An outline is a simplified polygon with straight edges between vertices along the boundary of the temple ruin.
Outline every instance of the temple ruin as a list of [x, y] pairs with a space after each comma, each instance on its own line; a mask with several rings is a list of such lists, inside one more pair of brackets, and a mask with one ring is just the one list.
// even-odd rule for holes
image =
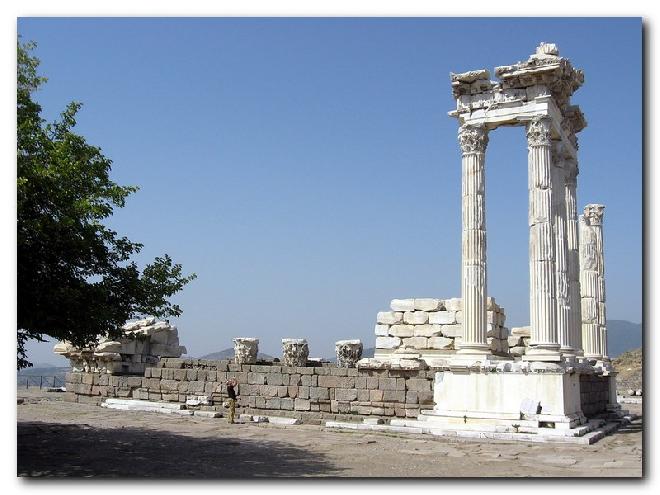
[[[498, 81], [491, 81], [488, 69], [475, 70], [449, 76], [457, 107], [448, 114], [458, 120], [462, 168], [462, 252], [460, 297], [393, 299], [388, 310], [377, 313], [375, 331], [376, 352], [373, 358], [362, 358], [362, 343], [358, 340], [338, 341], [336, 347], [337, 363], [326, 363], [310, 359], [307, 340], [282, 338], [282, 360], [263, 362], [257, 359], [259, 339], [252, 337], [235, 337], [235, 360], [214, 361], [181, 358], [177, 335], [164, 336], [141, 357], [132, 358], [123, 351], [132, 344], [114, 343], [112, 363], [143, 362], [142, 370], [117, 364], [106, 366], [81, 364], [81, 356], [107, 358], [100, 348], [81, 351], [59, 343], [55, 350], [71, 358], [74, 368], [67, 378], [67, 395], [70, 400], [94, 402], [129, 410], [148, 400], [148, 408], [192, 414], [218, 414], [226, 380], [236, 376], [240, 385], [239, 407], [244, 414], [320, 422], [336, 428], [393, 430], [440, 435], [532, 441], [576, 441], [589, 444], [631, 418], [618, 406], [614, 371], [607, 353], [607, 338], [602, 205], [588, 204], [579, 216], [576, 201], [578, 169], [578, 135], [587, 125], [579, 106], [571, 104], [571, 97], [584, 83], [584, 75], [550, 43], [542, 43], [526, 61], [494, 68]], [[528, 144], [530, 326], [507, 329], [505, 311], [487, 291], [485, 158], [491, 132], [502, 126], [524, 128]]]

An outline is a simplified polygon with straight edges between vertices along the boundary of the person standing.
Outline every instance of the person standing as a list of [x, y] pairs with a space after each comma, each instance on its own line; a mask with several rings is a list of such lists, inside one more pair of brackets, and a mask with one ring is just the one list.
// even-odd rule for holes
[[236, 395], [235, 387], [238, 385], [236, 378], [232, 377], [227, 382], [227, 390], [229, 406], [229, 423], [234, 424], [235, 422]]

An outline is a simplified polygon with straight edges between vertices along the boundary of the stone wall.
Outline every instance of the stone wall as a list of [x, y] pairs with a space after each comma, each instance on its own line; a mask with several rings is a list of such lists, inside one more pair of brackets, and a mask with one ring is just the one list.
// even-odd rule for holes
[[[375, 329], [376, 341], [375, 358], [392, 360], [401, 355], [417, 355], [430, 366], [441, 366], [444, 359], [453, 354], [460, 346], [463, 336], [463, 321], [462, 300], [458, 298], [445, 299], [429, 298], [411, 298], [391, 300], [390, 311], [378, 312]], [[493, 297], [487, 297], [487, 342], [493, 354], [504, 357], [509, 357], [508, 329], [504, 325], [506, 320], [504, 309], [498, 305]]]
[[582, 374], [580, 377], [580, 399], [582, 411], [585, 416], [590, 417], [606, 412], [609, 401], [609, 381], [610, 377], [592, 374]]
[[339, 368], [333, 365], [297, 367], [290, 367], [273, 364], [239, 365], [227, 360], [217, 361], [175, 358], [162, 358], [155, 367], [147, 368], [143, 377], [109, 375], [98, 373], [73, 372], [66, 375], [67, 400], [83, 402], [100, 403], [105, 397], [114, 397], [185, 403], [202, 397], [206, 398], [199, 407], [203, 410], [222, 410], [222, 402], [226, 397], [225, 381], [233, 376], [239, 381], [239, 412], [297, 417], [305, 421], [324, 419], [346, 419], [353, 415], [365, 415], [415, 418], [422, 409], [433, 409], [433, 388], [434, 370], [414, 370]]

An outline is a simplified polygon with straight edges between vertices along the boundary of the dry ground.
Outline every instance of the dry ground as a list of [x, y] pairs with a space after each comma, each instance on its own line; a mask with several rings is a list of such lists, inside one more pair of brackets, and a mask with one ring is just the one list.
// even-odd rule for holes
[[[19, 389], [18, 396], [26, 401], [17, 407], [18, 476], [156, 478], [361, 477], [475, 477], [486, 476], [605, 477], [639, 477], [642, 473], [642, 443], [641, 420], [591, 446], [540, 444], [487, 441], [464, 441], [427, 436], [335, 431], [312, 425], [284, 426], [261, 424], [228, 425], [225, 420], [164, 415], [155, 413], [109, 410], [95, 406], [61, 401], [61, 394]], [[631, 405], [628, 409], [641, 415], [641, 406]]]

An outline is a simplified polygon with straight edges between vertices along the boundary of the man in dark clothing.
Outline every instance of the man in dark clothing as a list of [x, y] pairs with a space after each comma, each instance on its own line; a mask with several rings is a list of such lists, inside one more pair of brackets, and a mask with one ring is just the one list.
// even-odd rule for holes
[[227, 390], [229, 406], [229, 423], [233, 424], [235, 419], [236, 395], [235, 388], [238, 384], [236, 379], [233, 377], [227, 381]]

